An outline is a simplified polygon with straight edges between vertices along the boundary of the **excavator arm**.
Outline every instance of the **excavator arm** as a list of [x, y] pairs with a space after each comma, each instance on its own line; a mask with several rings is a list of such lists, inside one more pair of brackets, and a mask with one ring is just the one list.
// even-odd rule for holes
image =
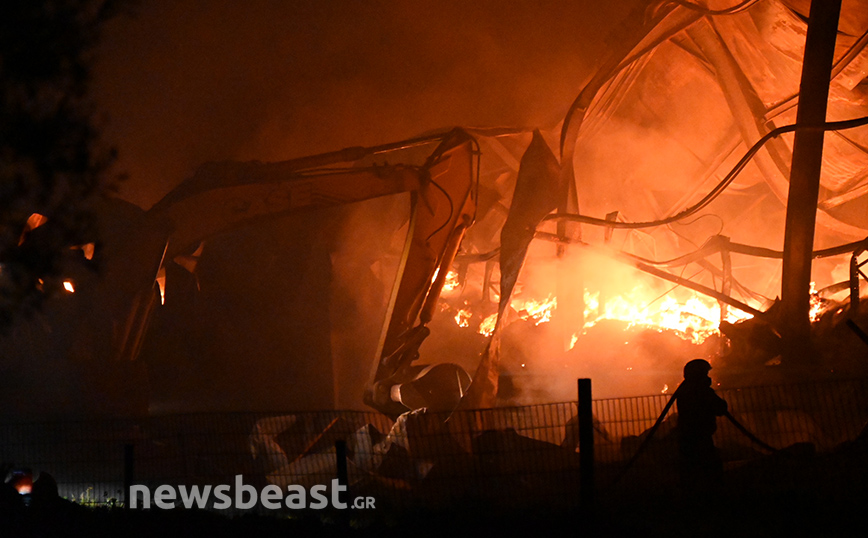
[[[130, 242], [130, 249], [145, 249], [154, 263], [134, 264], [141, 256], [117, 256], [107, 272], [109, 286], [126, 287], [134, 297], [126, 306], [123, 323], [115, 333], [113, 351], [114, 359], [134, 360], [139, 353], [155, 301], [154, 284], [161, 267], [190, 253], [205, 239], [256, 221], [407, 192], [411, 194], [411, 223], [365, 395], [365, 403], [393, 417], [410, 408], [402, 400], [400, 386], [416, 379], [424, 368], [414, 365], [446, 275], [467, 228], [473, 223], [476, 207], [475, 190], [478, 166], [475, 140], [463, 130], [457, 129], [444, 134], [375, 148], [356, 148], [279, 163], [219, 163], [206, 165], [147, 212], [138, 239]], [[354, 162], [374, 153], [440, 141], [422, 166], [402, 165], [353, 166]], [[461, 391], [470, 382], [465, 373], [439, 367], [429, 379], [446, 377], [446, 388]], [[345, 163], [351, 166], [339, 168], [333, 166]], [[437, 392], [426, 387], [425, 393]]]

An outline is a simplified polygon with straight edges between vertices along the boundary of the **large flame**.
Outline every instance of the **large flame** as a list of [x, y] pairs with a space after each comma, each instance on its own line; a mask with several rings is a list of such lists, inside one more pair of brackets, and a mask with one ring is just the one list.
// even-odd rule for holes
[[[638, 326], [660, 331], [669, 330], [686, 340], [699, 344], [717, 333], [721, 315], [720, 305], [716, 301], [694, 292], [682, 302], [671, 296], [660, 298], [649, 297], [649, 289], [638, 284], [629, 292], [602, 299], [600, 292], [584, 292], [585, 308], [585, 330], [604, 320], [619, 320], [627, 323], [627, 328]], [[522, 320], [532, 320], [536, 326], [550, 321], [557, 306], [557, 297], [550, 295], [544, 300], [529, 299], [512, 301], [511, 306]], [[478, 326], [478, 333], [489, 337], [495, 329], [497, 313], [484, 318]], [[733, 323], [753, 316], [728, 307], [724, 320]], [[454, 319], [462, 328], [468, 326], [471, 315], [468, 309], [464, 307]], [[577, 334], [571, 339], [571, 347], [575, 345], [578, 338]]]
[[[532, 320], [536, 326], [551, 321], [552, 315], [557, 306], [557, 298], [550, 295], [544, 300], [538, 301], [534, 299], [524, 300], [513, 300], [510, 306], [518, 313], [520, 320]], [[485, 318], [480, 324], [477, 332], [485, 336], [490, 336], [493, 332], [495, 328], [497, 319], [497, 312]]]
[[[668, 295], [658, 300], [648, 299], [646, 290], [641, 286], [636, 286], [630, 292], [606, 299], [601, 305], [600, 292], [585, 292], [585, 328], [591, 327], [603, 319], [626, 321], [629, 327], [640, 326], [661, 331], [667, 329], [673, 331], [686, 340], [699, 344], [710, 336], [717, 334], [721, 315], [720, 305], [715, 301], [693, 292], [683, 303]], [[724, 319], [731, 323], [753, 317], [749, 314], [729, 308]]]

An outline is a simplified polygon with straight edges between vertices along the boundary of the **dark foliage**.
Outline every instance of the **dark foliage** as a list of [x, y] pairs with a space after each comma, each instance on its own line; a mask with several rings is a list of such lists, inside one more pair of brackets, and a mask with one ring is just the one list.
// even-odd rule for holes
[[[96, 197], [106, 192], [116, 179], [109, 180], [107, 172], [115, 151], [101, 147], [88, 92], [94, 50], [104, 23], [118, 13], [123, 2], [108, 0], [8, 0], [0, 8], [0, 327], [5, 327], [19, 315], [31, 311], [62, 286], [62, 263], [72, 247], [95, 241], [89, 206]], [[35, 212], [48, 220], [36, 228], [28, 220]]]

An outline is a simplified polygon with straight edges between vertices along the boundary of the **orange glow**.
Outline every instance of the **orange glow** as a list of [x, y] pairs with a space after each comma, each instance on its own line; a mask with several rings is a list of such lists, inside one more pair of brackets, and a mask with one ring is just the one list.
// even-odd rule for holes
[[161, 267], [158, 272], [156, 279], [159, 289], [161, 302], [161, 306], [165, 304], [165, 296], [166, 278], [166, 274], [165, 267]]
[[75, 291], [72, 281], [67, 280], [63, 282], [63, 286], [66, 291], [70, 293], [74, 293]]
[[25, 223], [24, 228], [20, 236], [18, 241], [18, 245], [21, 246], [24, 242], [28, 233], [33, 230], [44, 224], [49, 220], [45, 216], [38, 213], [34, 213], [30, 215]]
[[26, 229], [29, 231], [37, 228], [47, 222], [47, 217], [38, 213], [32, 213], [26, 222]]
[[[525, 320], [533, 320], [535, 325], [539, 325], [550, 321], [553, 312], [556, 308], [557, 304], [557, 299], [550, 294], [545, 300], [541, 301], [533, 300], [515, 300], [511, 302], [511, 307], [518, 312], [520, 319]], [[497, 312], [485, 318], [479, 325], [477, 332], [484, 336], [491, 336], [495, 328], [497, 319]]]
[[472, 316], [472, 314], [469, 309], [460, 309], [454, 318], [459, 327], [469, 327], [469, 321]]
[[823, 302], [815, 288], [815, 282], [812, 281], [810, 284], [810, 309], [809, 314], [811, 322], [818, 321], [822, 312], [823, 308]]
[[478, 333], [484, 336], [491, 336], [493, 333], [496, 325], [497, 317], [497, 313], [494, 313], [485, 318], [480, 324], [478, 328]]
[[447, 292], [455, 290], [459, 285], [458, 272], [451, 270], [447, 273], [442, 289], [443, 292]]
[[511, 305], [518, 312], [521, 319], [526, 320], [530, 319], [535, 320], [535, 326], [551, 321], [552, 312], [557, 308], [557, 299], [550, 294], [544, 301], [537, 301], [532, 299], [523, 302], [513, 301]]
[[87, 244], [71, 247], [71, 249], [77, 249], [81, 250], [86, 260], [92, 260], [94, 255], [95, 247], [95, 243], [87, 243]]
[[[657, 302], [645, 287], [637, 286], [627, 293], [607, 298], [605, 305], [600, 305], [599, 293], [585, 292], [585, 328], [590, 327], [604, 319], [627, 321], [629, 327], [640, 326], [661, 331], [665, 329], [672, 330], [682, 338], [697, 344], [701, 343], [710, 336], [717, 334], [720, 317], [720, 307], [717, 302], [695, 292], [683, 303], [670, 296], [665, 296]], [[731, 323], [752, 317], [752, 315], [730, 308], [725, 319]]]
[[[610, 297], [601, 306], [599, 292], [585, 292], [585, 328], [592, 327], [604, 319], [628, 322], [627, 328], [642, 327], [658, 331], [671, 330], [683, 339], [696, 344], [702, 343], [710, 336], [718, 334], [720, 307], [716, 301], [693, 291], [683, 303], [668, 295], [656, 301], [656, 291], [637, 284], [630, 292]], [[545, 300], [514, 300], [511, 305], [522, 320], [533, 320], [537, 326], [550, 321], [557, 306], [557, 298], [550, 295]], [[485, 318], [478, 326], [478, 333], [484, 336], [491, 336], [498, 318], [496, 313]], [[729, 307], [725, 320], [731, 323], [751, 318], [750, 314]], [[464, 308], [455, 317], [456, 323], [465, 328], [472, 314]], [[570, 350], [578, 343], [579, 335], [573, 333], [570, 343]]]

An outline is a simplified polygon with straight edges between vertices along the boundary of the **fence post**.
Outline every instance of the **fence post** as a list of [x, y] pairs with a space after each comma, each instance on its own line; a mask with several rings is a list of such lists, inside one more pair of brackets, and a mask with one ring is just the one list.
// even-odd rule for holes
[[336, 458], [337, 478], [340, 485], [348, 487], [349, 482], [348, 479], [347, 452], [347, 448], [346, 441], [342, 439], [335, 440]]
[[134, 479], [134, 445], [131, 443], [127, 443], [124, 447], [124, 509], [128, 510], [130, 507], [131, 498], [130, 497]]
[[578, 410], [580, 465], [580, 505], [585, 508], [590, 508], [594, 501], [594, 447], [591, 379], [581, 377], [578, 381]]

